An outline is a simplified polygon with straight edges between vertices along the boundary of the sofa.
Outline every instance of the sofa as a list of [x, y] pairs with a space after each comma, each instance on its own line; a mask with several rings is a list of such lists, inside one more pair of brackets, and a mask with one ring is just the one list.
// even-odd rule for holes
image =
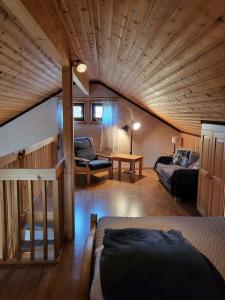
[[171, 194], [175, 199], [182, 199], [195, 200], [197, 199], [198, 177], [199, 170], [200, 164], [200, 157], [199, 153], [190, 150], [182, 149], [178, 149], [174, 156], [160, 156], [157, 160], [153, 169], [157, 172], [159, 179], [165, 187]]

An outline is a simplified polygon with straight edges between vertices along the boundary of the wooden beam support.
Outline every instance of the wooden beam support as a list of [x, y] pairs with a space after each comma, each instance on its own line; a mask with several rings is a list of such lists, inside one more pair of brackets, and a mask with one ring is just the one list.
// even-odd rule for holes
[[50, 57], [61, 65], [69, 65], [69, 57], [66, 57], [66, 54], [62, 55], [58, 50], [51, 40], [49, 38], [45, 32], [40, 26], [26, 7], [21, 0], [1, 0], [2, 4], [3, 3], [5, 8], [9, 10], [9, 11], [20, 23], [28, 33], [34, 40]]
[[[67, 30], [61, 19], [59, 14], [52, 2], [44, 2], [44, 6], [46, 14], [51, 11], [51, 20], [47, 19], [45, 14], [42, 13], [43, 9], [43, 2], [36, 0], [1, 0], [5, 8], [16, 18], [26, 31], [32, 38], [46, 53], [49, 56], [55, 61], [59, 63], [60, 65], [65, 67], [69, 67], [71, 57], [78, 57], [78, 53], [74, 53], [73, 45], [68, 35]], [[75, 68], [73, 68], [73, 80], [83, 92], [87, 95], [89, 95], [89, 81], [87, 78], [87, 74], [81, 74], [77, 72]], [[52, 17], [52, 12], [55, 11], [55, 18]], [[54, 30], [54, 28], [58, 28], [58, 31]]]
[[83, 73], [79, 73], [77, 72], [75, 67], [73, 67], [73, 80], [76, 84], [83, 92], [85, 95], [89, 95], [90, 94], [89, 91], [89, 82], [86, 76], [87, 75]]
[[74, 234], [74, 158], [73, 160], [74, 154], [73, 131], [73, 85], [72, 65], [69, 67], [64, 67], [62, 70], [62, 87], [63, 91], [62, 95], [63, 99], [63, 140], [64, 150], [65, 168], [64, 191], [64, 201], [65, 205], [64, 209], [65, 215], [64, 219], [65, 221], [65, 230], [68, 238], [73, 240]]

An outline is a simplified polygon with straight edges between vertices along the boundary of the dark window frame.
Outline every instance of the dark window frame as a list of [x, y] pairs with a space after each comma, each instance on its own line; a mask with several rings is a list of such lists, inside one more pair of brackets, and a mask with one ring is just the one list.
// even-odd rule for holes
[[93, 101], [92, 103], [91, 101], [91, 122], [96, 123], [100, 123], [102, 122], [102, 118], [96, 118], [94, 115], [95, 111], [95, 107], [97, 106], [101, 106], [103, 109], [103, 102], [97, 102]]
[[75, 102], [74, 104], [73, 102], [73, 107], [76, 106], [81, 106], [82, 108], [82, 112], [83, 116], [81, 117], [75, 117], [73, 116], [74, 121], [77, 122], [85, 122], [86, 116], [86, 114], [85, 103], [81, 102]]

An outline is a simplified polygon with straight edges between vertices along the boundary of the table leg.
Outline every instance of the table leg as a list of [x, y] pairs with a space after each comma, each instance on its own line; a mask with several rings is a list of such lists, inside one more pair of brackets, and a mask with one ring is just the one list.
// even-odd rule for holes
[[132, 176], [131, 174], [133, 180], [134, 178], [135, 180], [135, 161], [132, 161], [131, 164]]
[[121, 180], [121, 161], [118, 161], [118, 180]]
[[142, 174], [142, 169], [143, 159], [142, 157], [139, 161], [139, 175], [141, 178]]

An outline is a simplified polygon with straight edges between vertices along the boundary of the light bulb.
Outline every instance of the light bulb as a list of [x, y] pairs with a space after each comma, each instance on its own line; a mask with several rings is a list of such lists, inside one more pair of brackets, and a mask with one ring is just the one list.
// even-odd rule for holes
[[132, 124], [133, 130], [138, 130], [141, 126], [140, 122], [135, 122]]
[[76, 68], [79, 73], [84, 73], [87, 69], [87, 65], [83, 63], [78, 63], [77, 67]]

